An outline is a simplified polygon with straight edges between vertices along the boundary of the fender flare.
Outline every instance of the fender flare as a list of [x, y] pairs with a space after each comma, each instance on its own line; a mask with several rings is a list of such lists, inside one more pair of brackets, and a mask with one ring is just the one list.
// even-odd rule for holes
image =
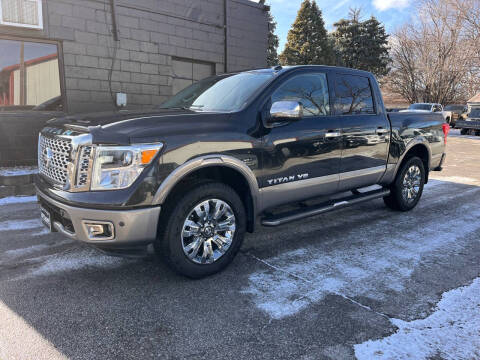
[[432, 160], [432, 156], [429, 141], [422, 136], [417, 136], [408, 142], [403, 152], [399, 158], [397, 164], [387, 164], [387, 170], [384, 176], [381, 181], [382, 184], [388, 184], [393, 182], [400, 168], [400, 167], [409, 151], [414, 147], [418, 145], [425, 147], [428, 153], [428, 165], [426, 171], [430, 171], [430, 165]]
[[171, 173], [167, 177], [161, 184], [154, 196], [152, 203], [154, 205], [160, 205], [164, 203], [167, 197], [179, 182], [191, 173], [199, 169], [214, 166], [222, 166], [234, 169], [240, 173], [248, 183], [253, 204], [253, 212], [254, 218], [256, 218], [260, 200], [259, 195], [259, 189], [257, 180], [251, 169], [243, 162], [235, 157], [219, 154], [213, 154], [199, 157], [190, 160], [178, 167]]

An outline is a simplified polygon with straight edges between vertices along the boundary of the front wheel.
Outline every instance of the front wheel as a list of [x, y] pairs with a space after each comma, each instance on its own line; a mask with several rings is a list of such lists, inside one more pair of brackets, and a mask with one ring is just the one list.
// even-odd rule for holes
[[467, 135], [469, 131], [467, 130], [469, 129], [465, 129], [463, 127], [460, 131], [460, 134], [463, 135]]
[[423, 163], [421, 159], [417, 157], [412, 157], [404, 163], [398, 173], [394, 182], [390, 187], [391, 192], [389, 196], [384, 197], [384, 201], [387, 206], [395, 210], [404, 211], [408, 211], [414, 208], [418, 203], [422, 195], [426, 177]]
[[167, 205], [160, 223], [159, 232], [155, 247], [157, 254], [162, 258], [176, 271], [188, 277], [199, 278], [218, 272], [228, 265], [233, 259], [240, 248], [246, 230], [246, 212], [242, 201], [234, 189], [224, 184], [211, 182], [198, 185], [174, 199]]

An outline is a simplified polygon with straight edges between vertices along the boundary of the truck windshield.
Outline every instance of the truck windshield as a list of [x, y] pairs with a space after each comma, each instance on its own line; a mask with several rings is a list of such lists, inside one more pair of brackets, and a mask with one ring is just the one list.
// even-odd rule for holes
[[207, 78], [191, 85], [160, 105], [160, 108], [183, 108], [195, 111], [216, 112], [232, 112], [239, 111], [251, 98], [254, 94], [262, 88], [273, 78], [273, 74], [268, 73], [250, 72], [239, 73], [241, 74], [219, 76]]
[[408, 109], [413, 110], [431, 110], [431, 107], [433, 107], [429, 104], [411, 104]]

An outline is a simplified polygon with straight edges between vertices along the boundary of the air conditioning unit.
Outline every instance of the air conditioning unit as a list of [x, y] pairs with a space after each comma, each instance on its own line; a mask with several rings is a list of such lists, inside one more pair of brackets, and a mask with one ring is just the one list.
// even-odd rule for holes
[[36, 29], [43, 29], [42, 0], [0, 0], [0, 25], [4, 25]]

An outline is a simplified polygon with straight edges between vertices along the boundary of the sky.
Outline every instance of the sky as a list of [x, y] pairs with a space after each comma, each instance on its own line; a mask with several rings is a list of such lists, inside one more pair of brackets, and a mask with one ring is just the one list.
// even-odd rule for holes
[[[316, 0], [317, 4], [322, 11], [327, 30], [333, 30], [333, 24], [340, 19], [348, 17], [349, 8], [361, 8], [363, 18], [367, 18], [373, 15], [384, 24], [388, 33], [392, 32], [400, 25], [408, 21], [412, 17], [414, 0]], [[279, 53], [283, 50], [289, 30], [296, 17], [299, 8], [303, 0], [267, 0], [266, 4], [271, 6], [271, 11], [277, 23], [277, 28], [276, 32], [280, 39]]]

